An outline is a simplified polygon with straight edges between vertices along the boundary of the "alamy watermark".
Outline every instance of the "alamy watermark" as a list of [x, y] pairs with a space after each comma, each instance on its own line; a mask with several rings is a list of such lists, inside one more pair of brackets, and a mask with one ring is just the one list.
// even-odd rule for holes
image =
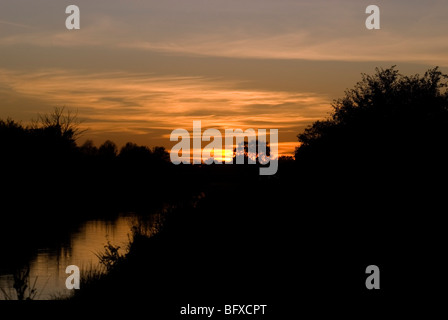
[[80, 28], [80, 10], [78, 6], [74, 5], [68, 5], [66, 9], [66, 14], [70, 14], [66, 19], [65, 25], [68, 30], [79, 30]]
[[67, 278], [65, 284], [67, 289], [71, 290], [74, 289], [80, 289], [80, 270], [78, 266], [74, 265], [67, 266], [65, 273], [70, 274]]
[[[176, 165], [181, 163], [186, 164], [199, 164], [204, 163], [208, 165], [213, 163], [218, 164], [233, 164], [235, 159], [237, 164], [243, 164], [247, 161], [248, 164], [259, 164], [264, 165], [259, 168], [260, 175], [272, 175], [276, 173], [278, 168], [278, 129], [269, 129], [269, 137], [270, 143], [267, 142], [267, 129], [258, 129], [258, 133], [253, 129], [225, 129], [224, 144], [221, 132], [217, 129], [208, 129], [202, 132], [201, 121], [193, 121], [193, 128], [192, 137], [186, 129], [177, 129], [173, 130], [170, 136], [170, 141], [179, 141], [171, 150], [170, 155], [171, 161]], [[212, 141], [203, 148], [202, 147], [202, 141]]]
[[380, 10], [378, 6], [374, 5], [369, 5], [366, 9], [365, 14], [370, 14], [367, 18], [365, 22], [365, 25], [368, 30], [379, 29], [380, 29]]
[[380, 289], [380, 270], [378, 266], [374, 265], [369, 265], [366, 269], [366, 274], [370, 274], [367, 278], [365, 284], [367, 289], [371, 290], [374, 289]]
[[[66, 8], [65, 14], [70, 14], [66, 19], [65, 25], [68, 30], [80, 30], [80, 10], [78, 6], [74, 5], [69, 5]], [[365, 25], [368, 30], [380, 29], [380, 8], [376, 5], [370, 5], [366, 8], [365, 13], [369, 15], [365, 21]]]

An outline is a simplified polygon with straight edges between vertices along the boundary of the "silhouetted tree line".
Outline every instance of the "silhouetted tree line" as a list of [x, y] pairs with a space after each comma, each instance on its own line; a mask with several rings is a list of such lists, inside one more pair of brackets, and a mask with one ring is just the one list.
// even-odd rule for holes
[[157, 206], [188, 194], [194, 190], [193, 183], [188, 191], [175, 188], [183, 173], [181, 169], [177, 169], [170, 163], [168, 152], [162, 147], [149, 148], [129, 142], [119, 150], [114, 142], [107, 140], [97, 148], [90, 139], [79, 147], [76, 142], [82, 133], [76, 115], [61, 108], [56, 108], [52, 114], [41, 115], [26, 126], [11, 119], [0, 120], [0, 146], [2, 162], [4, 166], [3, 184], [6, 188], [3, 215], [10, 215], [14, 212], [32, 216], [37, 211], [56, 213], [61, 212], [76, 211], [80, 217], [90, 211], [107, 210], [122, 211], [137, 210], [142, 207]]
[[289, 178], [290, 197], [299, 196], [302, 202], [295, 209], [309, 215], [304, 222], [323, 239], [328, 239], [324, 248], [336, 253], [335, 259], [359, 259], [366, 263], [375, 259], [381, 263], [395, 259], [395, 254], [400, 254], [405, 259], [427, 263], [436, 258], [444, 234], [443, 225], [448, 173], [448, 109], [447, 76], [434, 67], [422, 75], [403, 76], [394, 67], [386, 69], [377, 69], [374, 75], [363, 75], [361, 80], [340, 99], [333, 101], [333, 111], [327, 119], [316, 121], [297, 136], [301, 145], [295, 151], [296, 173]]
[[335, 161], [341, 165], [362, 165], [375, 162], [378, 166], [386, 164], [393, 166], [395, 161], [400, 161], [400, 166], [421, 161], [429, 158], [434, 159], [446, 160], [446, 144], [448, 140], [448, 112], [447, 75], [442, 74], [437, 68], [428, 70], [424, 75], [403, 76], [393, 67], [385, 70], [379, 68], [374, 75], [363, 75], [362, 81], [356, 84], [353, 89], [346, 91], [345, 96], [333, 102], [333, 112], [328, 119], [315, 122], [302, 133], [298, 135], [301, 145], [296, 151], [296, 160], [301, 161], [308, 159], [318, 160], [319, 165], [335, 166]]
[[[106, 290], [106, 299], [119, 293], [131, 297], [148, 292], [146, 282], [156, 290], [155, 295], [172, 299], [179, 288], [181, 293], [190, 294], [192, 285], [217, 295], [240, 287], [241, 283], [249, 285], [239, 294], [264, 298], [268, 294], [278, 295], [286, 283], [308, 294], [335, 292], [338, 296], [345, 287], [352, 293], [369, 294], [364, 285], [366, 265], [376, 264], [384, 271], [386, 295], [395, 288], [415, 288], [411, 272], [431, 273], [438, 257], [443, 257], [446, 230], [444, 220], [447, 189], [448, 106], [447, 77], [436, 68], [428, 70], [424, 75], [403, 76], [394, 67], [384, 70], [379, 68], [374, 75], [363, 75], [362, 81], [333, 104], [333, 112], [328, 119], [317, 121], [298, 135], [300, 146], [295, 153], [295, 162], [288, 158], [280, 159], [277, 178], [240, 174], [245, 166], [216, 165], [212, 166], [171, 165], [163, 148], [149, 148], [128, 143], [119, 151], [113, 142], [107, 141], [97, 148], [90, 140], [79, 147], [75, 144], [78, 131], [73, 131], [57, 122], [52, 126], [42, 124], [25, 128], [11, 120], [0, 122], [0, 145], [2, 158], [7, 160], [3, 183], [7, 188], [3, 201], [12, 208], [24, 206], [29, 209], [27, 219], [34, 214], [33, 208], [40, 204], [56, 206], [63, 214], [74, 205], [82, 213], [91, 202], [106, 208], [130, 208], [165, 200], [170, 201], [183, 194], [187, 199], [195, 190], [206, 191], [206, 196], [195, 206], [181, 208], [171, 215], [168, 226], [153, 242], [136, 249], [141, 251], [132, 258], [137, 269], [126, 270], [120, 291], [114, 281]], [[225, 270], [218, 284], [209, 280]], [[141, 278], [149, 270], [156, 276]], [[270, 273], [278, 275], [269, 280], [263, 277]], [[244, 153], [247, 160], [248, 149], [245, 143]], [[297, 296], [289, 295], [295, 304]], [[2, 210], [3, 215], [12, 211]]]

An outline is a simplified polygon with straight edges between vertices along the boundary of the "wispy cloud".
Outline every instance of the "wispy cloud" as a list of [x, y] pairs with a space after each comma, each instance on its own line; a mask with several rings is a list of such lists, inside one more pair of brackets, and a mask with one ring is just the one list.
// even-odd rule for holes
[[319, 43], [315, 43], [313, 34], [295, 33], [258, 38], [220, 38], [214, 35], [208, 38], [203, 35], [168, 43], [145, 42], [125, 43], [120, 45], [126, 47], [191, 55], [239, 58], [321, 60], [330, 61], [391, 61], [414, 62], [429, 64], [437, 64], [443, 66], [448, 66], [448, 36], [443, 35], [420, 38], [404, 38], [399, 35], [395, 35], [386, 31], [381, 34], [358, 36], [347, 38], [326, 39]]
[[79, 115], [86, 120], [85, 125], [92, 128], [92, 133], [106, 137], [110, 133], [122, 135], [122, 139], [127, 139], [131, 136], [146, 144], [156, 143], [165, 145], [169, 144], [169, 133], [176, 128], [191, 129], [193, 120], [202, 120], [204, 128], [211, 127], [220, 129], [231, 128], [267, 128], [275, 128], [280, 130], [280, 143], [295, 143], [298, 130], [311, 122], [324, 116], [329, 110], [330, 102], [328, 96], [311, 93], [297, 93], [262, 90], [240, 90], [237, 83], [201, 77], [162, 77], [149, 74], [133, 74], [121, 72], [114, 72], [90, 74], [76, 73], [63, 70], [46, 70], [31, 72], [20, 72], [8, 70], [0, 70], [0, 87], [8, 86], [11, 93], [45, 102], [50, 106], [57, 105], [66, 105], [79, 110]]
[[435, 0], [423, 3], [415, 1], [376, 1], [381, 9], [382, 30], [368, 31], [364, 25], [367, 1], [329, 1], [318, 0], [311, 2], [258, 0], [257, 5], [252, 1], [215, 1], [211, 3], [196, 0], [159, 2], [119, 1], [110, 1], [109, 10], [101, 11], [102, 6], [94, 6], [81, 0], [82, 24], [81, 30], [69, 31], [64, 28], [62, 18], [59, 27], [42, 26], [34, 31], [8, 34], [0, 36], [0, 45], [11, 45], [24, 44], [49, 47], [101, 46], [111, 48], [129, 48], [165, 52], [173, 54], [243, 58], [327, 60], [342, 61], [403, 61], [448, 66], [448, 35], [444, 31], [448, 25], [444, 12], [448, 11], [448, 2]]
[[[92, 128], [89, 135], [98, 139], [112, 138], [119, 143], [131, 140], [146, 144], [166, 144], [170, 131], [176, 128], [191, 128], [192, 120], [202, 120], [204, 128], [280, 128], [280, 148], [293, 148], [296, 143], [296, 134], [308, 124], [327, 115], [331, 100], [325, 93], [337, 94], [361, 72], [368, 72], [381, 61], [394, 64], [413, 62], [418, 64], [448, 66], [448, 37], [446, 33], [448, 5], [447, 0], [410, 1], [375, 1], [381, 10], [381, 30], [369, 31], [364, 26], [366, 6], [371, 2], [358, 0], [308, 1], [282, 0], [228, 0], [224, 1], [182, 0], [149, 1], [127, 0], [78, 0], [77, 4], [81, 10], [81, 30], [67, 30], [64, 23], [66, 2], [40, 1], [38, 11], [24, 0], [2, 3], [0, 39], [0, 94], [3, 98], [2, 117], [12, 110], [23, 119], [26, 113], [43, 112], [43, 106], [64, 105], [79, 109], [79, 114], [86, 120], [85, 125]], [[347, 61], [361, 62], [351, 69]], [[362, 68], [372, 62], [368, 68]]]
[[29, 29], [33, 28], [31, 26], [19, 23], [12, 22], [4, 20], [0, 20], [0, 24], [3, 24], [4, 25], [16, 27]]

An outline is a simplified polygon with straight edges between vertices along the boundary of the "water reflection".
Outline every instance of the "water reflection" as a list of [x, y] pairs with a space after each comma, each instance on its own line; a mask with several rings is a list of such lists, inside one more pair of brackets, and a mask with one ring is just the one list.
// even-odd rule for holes
[[[36, 281], [37, 294], [36, 299], [51, 299], [58, 296], [70, 294], [70, 290], [66, 289], [65, 285], [65, 281], [68, 275], [64, 272], [68, 265], [76, 265], [83, 269], [96, 268], [100, 267], [98, 258], [95, 254], [104, 251], [104, 246], [109, 241], [114, 245], [120, 246], [120, 252], [123, 253], [127, 246], [132, 226], [136, 219], [136, 216], [132, 214], [123, 214], [113, 221], [101, 219], [87, 221], [79, 228], [70, 235], [70, 240], [68, 244], [64, 244], [57, 248], [39, 248], [36, 255], [29, 261], [30, 271], [30, 281], [31, 285]], [[7, 294], [15, 297], [13, 289], [14, 282], [12, 274], [0, 270], [0, 288], [3, 288]], [[5, 298], [0, 293], [0, 299]]]

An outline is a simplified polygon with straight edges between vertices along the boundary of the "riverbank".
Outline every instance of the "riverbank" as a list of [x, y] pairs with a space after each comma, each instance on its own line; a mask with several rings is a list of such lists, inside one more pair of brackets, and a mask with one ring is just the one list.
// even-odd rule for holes
[[[271, 295], [272, 286], [278, 281], [269, 276], [273, 270], [270, 266], [273, 261], [279, 261], [280, 253], [278, 241], [279, 230], [274, 226], [280, 222], [273, 209], [276, 199], [269, 199], [272, 183], [266, 180], [250, 190], [240, 180], [222, 184], [194, 201], [184, 204], [166, 212], [159, 230], [151, 236], [145, 234], [144, 229], [137, 227], [132, 237], [128, 252], [125, 257], [118, 259], [105, 275], [82, 281], [80, 290], [74, 292], [73, 301], [143, 301], [169, 301], [173, 303], [198, 300], [221, 301], [230, 295], [234, 299], [248, 297], [265, 299]], [[251, 180], [246, 180], [247, 185], [253, 185]]]

